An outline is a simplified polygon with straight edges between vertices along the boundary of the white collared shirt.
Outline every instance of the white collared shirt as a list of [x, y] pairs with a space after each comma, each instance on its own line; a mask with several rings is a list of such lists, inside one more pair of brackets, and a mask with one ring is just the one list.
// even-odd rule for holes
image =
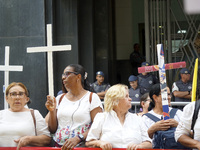
[[[176, 141], [178, 140], [181, 135], [186, 134], [184, 135], [189, 135], [191, 131], [192, 118], [194, 113], [195, 103], [196, 102], [192, 102], [188, 104], [184, 107], [183, 112], [183, 114], [179, 123], [176, 129], [175, 133], [175, 137]], [[200, 141], [200, 112], [199, 110], [198, 116], [196, 122], [194, 126], [194, 139]]]
[[151, 140], [148, 135], [147, 130], [145, 130], [141, 117], [138, 116], [129, 112], [126, 115], [125, 120], [123, 125], [121, 124], [119, 119], [117, 116], [116, 112], [112, 110], [111, 112], [98, 113], [95, 117], [94, 121], [88, 134], [86, 141], [89, 141], [93, 139], [104, 141], [106, 141], [112, 144], [113, 148], [127, 148], [128, 144], [132, 143], [139, 144], [145, 141], [150, 141], [151, 143]]
[[[16, 147], [17, 145], [17, 143], [13, 141], [16, 140], [24, 136], [35, 136], [35, 128], [33, 118], [30, 111], [18, 112], [13, 112], [8, 109], [6, 109], [0, 111], [0, 147]], [[38, 110], [34, 110], [34, 113], [36, 121], [36, 131], [38, 136], [41, 135], [45, 135], [50, 136], [47, 125], [46, 124], [44, 119]]]

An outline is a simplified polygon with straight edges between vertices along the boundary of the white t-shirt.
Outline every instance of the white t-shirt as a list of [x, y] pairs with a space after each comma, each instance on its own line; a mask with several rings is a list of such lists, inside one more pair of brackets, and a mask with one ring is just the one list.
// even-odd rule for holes
[[150, 141], [151, 143], [151, 140], [148, 135], [147, 130], [145, 130], [141, 117], [140, 117], [135, 114], [129, 113], [129, 111], [126, 115], [126, 116], [123, 126], [120, 122], [115, 111], [112, 110], [111, 112], [98, 113], [95, 117], [94, 121], [91, 127], [87, 137], [86, 141], [89, 141], [93, 139], [97, 140], [106, 141], [112, 144], [113, 148], [127, 148], [128, 144], [132, 143], [139, 144], [145, 141]]
[[[192, 102], [188, 104], [184, 107], [183, 112], [183, 114], [177, 127], [175, 133], [175, 138], [177, 141], [179, 137], [184, 134], [186, 135], [190, 135], [192, 121], [193, 113], [194, 115], [195, 102]], [[199, 110], [198, 116], [196, 122], [194, 126], [194, 139], [200, 141], [200, 112]]]
[[88, 91], [80, 100], [73, 102], [67, 99], [65, 95], [62, 100], [59, 105], [58, 105], [60, 98], [62, 95], [57, 96], [56, 101], [57, 99], [57, 109], [58, 109], [57, 113], [58, 123], [58, 127], [56, 132], [53, 137], [56, 142], [61, 145], [63, 145], [67, 139], [74, 137], [78, 134], [83, 133], [90, 128], [91, 120], [90, 112], [94, 109], [98, 107], [100, 107], [103, 109], [101, 102], [97, 94], [93, 93], [91, 102], [91, 104], [89, 100], [90, 92]]
[[[35, 128], [33, 118], [30, 111], [20, 112], [13, 112], [7, 109], [5, 110], [1, 110], [0, 113], [0, 147], [16, 147], [17, 145], [18, 144], [13, 141], [19, 139], [20, 137], [27, 136], [34, 136], [35, 134]], [[38, 110], [34, 110], [34, 113], [36, 121], [36, 129], [37, 135], [45, 135], [50, 136], [50, 134], [47, 128], [47, 126], [44, 119]]]
[[[142, 118], [145, 125], [146, 130], [148, 130], [155, 122], [151, 119], [145, 115], [143, 115]], [[179, 122], [182, 115], [182, 111], [178, 109], [174, 117], [174, 119], [178, 122]], [[152, 114], [160, 119], [163, 118], [163, 115], [156, 114], [153, 110], [149, 111], [148, 113]], [[171, 109], [173, 108], [169, 107], [169, 111], [171, 111]]]

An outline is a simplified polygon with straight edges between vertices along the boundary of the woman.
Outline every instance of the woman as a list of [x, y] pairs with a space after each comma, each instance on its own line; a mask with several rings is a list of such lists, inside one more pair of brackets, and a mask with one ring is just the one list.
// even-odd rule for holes
[[105, 96], [104, 102], [105, 112], [103, 113], [99, 113], [97, 114], [90, 130], [87, 137], [86, 141], [86, 146], [99, 147], [103, 149], [104, 150], [110, 150], [113, 148], [126, 148], [129, 150], [140, 148], [152, 148], [151, 139], [149, 138], [146, 130], [144, 130], [143, 124], [141, 118], [136, 115], [129, 112], [128, 111], [131, 107], [131, 99], [129, 96], [128, 86], [120, 84], [118, 84], [109, 88]]
[[148, 111], [149, 104], [151, 100], [149, 96], [149, 93], [146, 93], [142, 95], [140, 99], [140, 105], [142, 109], [142, 112], [136, 114], [139, 116], [143, 116], [144, 113], [145, 115]]
[[49, 114], [48, 125], [50, 132], [54, 134], [53, 138], [57, 145], [55, 146], [62, 147], [62, 150], [69, 149], [73, 148], [85, 140], [92, 121], [95, 116], [97, 112], [102, 112], [102, 105], [100, 100], [97, 94], [93, 93], [91, 99], [90, 98], [91, 93], [90, 91], [90, 86], [87, 80], [87, 74], [82, 66], [77, 64], [71, 64], [65, 68], [62, 77], [64, 87], [62, 92], [67, 93], [63, 96], [62, 94], [53, 99], [52, 103], [51, 96], [47, 96], [46, 108], [49, 110]]
[[[193, 132], [191, 128], [193, 120], [194, 111], [196, 106], [195, 102], [192, 102], [188, 104], [183, 108], [183, 114], [179, 123], [179, 124], [176, 129], [175, 134], [175, 140], [179, 142], [185, 146], [192, 148], [199, 149], [200, 149], [200, 120], [198, 116], [194, 125], [193, 130]], [[200, 110], [199, 113], [196, 115], [199, 116]]]
[[[172, 127], [177, 127], [179, 120], [180, 122], [180, 118], [182, 115], [182, 111], [178, 110], [175, 115], [174, 118], [174, 119], [163, 120], [163, 113], [162, 100], [161, 93], [160, 84], [157, 84], [153, 85], [149, 93], [149, 95], [152, 101], [150, 102], [149, 107], [149, 113], [155, 116], [161, 120], [155, 123], [155, 122], [145, 115], [142, 117], [145, 124], [145, 126], [148, 130], [149, 137], [152, 138], [155, 132], [161, 130], [167, 130]], [[169, 88], [167, 86], [168, 100], [168, 104], [171, 100], [171, 96]], [[171, 111], [171, 109], [173, 108], [169, 107], [169, 111]]]
[[[28, 146], [48, 146], [51, 140], [49, 131], [48, 130], [44, 119], [38, 110], [34, 110], [34, 118], [32, 115], [30, 109], [24, 106], [29, 102], [28, 91], [24, 84], [23, 84], [19, 82], [13, 82], [7, 87], [6, 92], [6, 100], [8, 103], [10, 107], [9, 109], [1, 110], [0, 113], [0, 147], [17, 147], [17, 150], [21, 147]], [[35, 119], [35, 124], [34, 122]]]

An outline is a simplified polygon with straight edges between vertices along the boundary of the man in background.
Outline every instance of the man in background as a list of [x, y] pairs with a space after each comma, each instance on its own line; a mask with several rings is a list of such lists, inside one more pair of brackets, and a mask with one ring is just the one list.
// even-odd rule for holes
[[133, 47], [134, 51], [130, 54], [130, 62], [132, 66], [133, 71], [133, 75], [138, 75], [138, 67], [140, 67], [141, 63], [145, 61], [145, 59], [140, 53], [140, 45], [137, 43], [135, 43]]
[[91, 85], [94, 90], [102, 101], [104, 100], [104, 95], [105, 97], [106, 91], [110, 88], [110, 84], [108, 83], [104, 83], [104, 73], [102, 71], [98, 71], [97, 73], [96, 71], [96, 81]]
[[189, 102], [191, 101], [192, 87], [192, 83], [190, 76], [190, 71], [186, 68], [182, 68], [180, 71], [180, 75], [181, 79], [178, 81], [174, 82], [172, 88], [172, 92], [175, 98], [175, 102]]
[[[158, 76], [153, 75], [155, 74], [145, 72], [138, 75], [138, 83], [141, 89], [141, 93], [143, 94], [150, 91], [151, 87], [155, 84], [159, 83], [159, 81], [157, 77]], [[141, 65], [141, 67], [147, 66], [151, 65], [147, 62], [143, 62]]]

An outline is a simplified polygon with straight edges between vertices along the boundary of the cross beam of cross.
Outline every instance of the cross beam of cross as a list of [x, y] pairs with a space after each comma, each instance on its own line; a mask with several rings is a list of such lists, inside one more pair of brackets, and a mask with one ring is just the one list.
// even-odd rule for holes
[[163, 112], [164, 120], [166, 120], [170, 118], [169, 113], [168, 97], [167, 90], [166, 78], [166, 74], [165, 70], [167, 70], [179, 68], [184, 68], [186, 67], [186, 63], [185, 62], [181, 62], [165, 64], [164, 61], [164, 52], [162, 44], [157, 44], [157, 50], [158, 62], [159, 64], [157, 65], [141, 67], [138, 68], [138, 72], [141, 73], [146, 72], [150, 72], [159, 71], [160, 82], [161, 94], [162, 100]]

